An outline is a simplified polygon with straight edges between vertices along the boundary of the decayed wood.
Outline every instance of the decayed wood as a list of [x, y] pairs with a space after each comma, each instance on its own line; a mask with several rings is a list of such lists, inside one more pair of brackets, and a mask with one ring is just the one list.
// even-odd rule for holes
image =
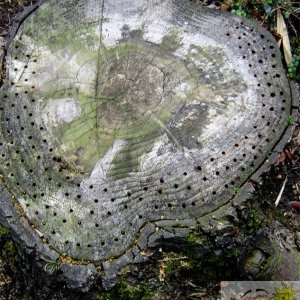
[[1, 90], [1, 172], [5, 188], [24, 221], [33, 226], [46, 243], [58, 253], [67, 253], [71, 258], [102, 264], [106, 273], [115, 275], [121, 265], [146, 260], [141, 251], [156, 245], [161, 238], [186, 237], [202, 216], [213, 216], [216, 210], [225, 217], [228, 206], [247, 180], [265, 160], [286, 130], [291, 109], [291, 95], [289, 86], [280, 61], [280, 53], [272, 36], [262, 28], [238, 17], [194, 6], [188, 1], [101, 0], [56, 2], [49, 0], [42, 5], [24, 21], [9, 47], [7, 57], [7, 80]]

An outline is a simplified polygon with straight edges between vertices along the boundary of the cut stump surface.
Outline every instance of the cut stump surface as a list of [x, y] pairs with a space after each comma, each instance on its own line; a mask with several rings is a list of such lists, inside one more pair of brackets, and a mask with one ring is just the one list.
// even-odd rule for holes
[[24, 20], [10, 43], [6, 56], [6, 80], [1, 89], [0, 171], [3, 179], [3, 193], [10, 197], [2, 197], [2, 217], [17, 221], [9, 225], [20, 234], [28, 247], [28, 235], [34, 235], [34, 245], [42, 243], [41, 254], [48, 247], [58, 254], [66, 253], [74, 259], [102, 264], [108, 278], [124, 265], [146, 259], [141, 253], [163, 238], [186, 237], [199, 218], [210, 216], [217, 210], [224, 208], [264, 162], [286, 130], [291, 109], [291, 91], [280, 60], [280, 53], [272, 36], [262, 28], [239, 17], [193, 5], [189, 1], [173, 0], [54, 1], [50, 0], [43, 3]]

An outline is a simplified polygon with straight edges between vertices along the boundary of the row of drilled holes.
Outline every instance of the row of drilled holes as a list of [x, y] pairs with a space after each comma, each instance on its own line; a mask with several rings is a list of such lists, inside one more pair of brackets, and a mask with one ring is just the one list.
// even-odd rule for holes
[[[282, 76], [278, 73], [274, 75], [274, 78], [279, 78]], [[268, 47], [272, 50], [275, 48], [272, 44]], [[271, 57], [275, 58], [277, 54], [273, 53], [272, 52]], [[275, 97], [276, 95], [275, 93], [271, 93], [270, 95], [271, 97]], [[262, 58], [257, 61], [262, 64], [263, 62]], [[255, 54], [256, 52], [255, 50], [251, 50], [252, 54]], [[272, 85], [271, 83], [267, 83], [267, 86], [271, 87]], [[270, 107], [270, 111], [274, 111], [274, 107]], [[281, 111], [285, 111], [285, 107], [281, 107]], [[274, 63], [272, 66], [272, 68], [276, 68], [277, 67]], [[267, 75], [269, 73], [265, 71], [263, 75]], [[282, 96], [285, 94], [281, 91], [280, 94]], [[247, 44], [250, 48], [251, 44], [252, 43], [248, 43]], [[239, 45], [239, 48], [242, 49], [242, 47], [243, 46]], [[265, 46], [264, 48], [263, 46], [262, 50], [266, 50]], [[266, 116], [262, 115], [262, 119], [266, 118], [264, 117]], [[230, 36], [229, 32], [225, 35]], [[243, 59], [246, 59], [246, 57], [244, 54]], [[264, 38], [264, 35], [261, 35], [261, 38]], [[253, 43], [256, 43], [256, 40], [253, 40]], [[273, 130], [274, 134], [276, 132], [274, 128]], [[242, 35], [246, 36], [246, 32]], [[237, 39], [241, 39], [240, 35]], [[250, 65], [249, 63], [249, 67], [252, 67], [251, 63]], [[255, 75], [254, 73], [254, 77], [257, 77], [256, 73]], [[261, 85], [259, 82], [258, 86], [260, 87]], [[287, 100], [283, 100], [283, 103], [287, 102], [285, 101]], [[266, 95], [262, 94], [262, 98], [263, 97]], [[264, 104], [261, 105], [265, 106]], [[269, 141], [269, 139], [266, 140]]]
[[[183, 208], [187, 208], [186, 203], [184, 203], [180, 206]], [[95, 223], [95, 227], [98, 228], [101, 226], [97, 223]], [[62, 223], [67, 223], [67, 220], [63, 218]], [[191, 202], [191, 206], [195, 206], [196, 204], [195, 202]], [[55, 230], [54, 229], [51, 233], [54, 235], [56, 234]], [[158, 209], [160, 208], [156, 205], [155, 204], [154, 209]], [[82, 221], [78, 221], [78, 225], [82, 225]], [[121, 235], [125, 235], [125, 231], [121, 231]], [[170, 208], [173, 206], [169, 202], [168, 207]], [[105, 244], [104, 240], [103, 242], [102, 240], [101, 245], [104, 246]], [[120, 239], [116, 238], [113, 240], [117, 242]], [[72, 213], [75, 211], [72, 209], [70, 209], [70, 213]], [[234, 185], [235, 183], [232, 180], [231, 185], [235, 186]], [[94, 213], [95, 212], [91, 210], [90, 213], [91, 214], [93, 215]], [[57, 214], [55, 211], [52, 215], [57, 216]], [[141, 219], [144, 217], [140, 215], [139, 214], [139, 219]], [[46, 205], [45, 208], [48, 209], [51, 207]], [[79, 247], [80, 247], [80, 243], [75, 244]], [[111, 211], [106, 214], [111, 215]], [[227, 188], [230, 186], [226, 185], [224, 186]], [[66, 241], [65, 244], [67, 244], [70, 242]], [[29, 207], [29, 203], [25, 206]], [[36, 210], [36, 215], [38, 215], [38, 213]], [[88, 247], [91, 247], [91, 245], [88, 245]], [[216, 192], [212, 193], [215, 194], [216, 194]], [[130, 225], [133, 225], [131, 222]], [[45, 223], [44, 224], [45, 226]]]
[[[279, 78], [281, 77], [279, 73], [275, 74], [274, 78]], [[270, 95], [271, 97], [275, 97], [276, 95], [275, 93], [271, 93]], [[267, 83], [267, 86], [270, 87], [273, 85], [271, 83]], [[271, 55], [273, 58], [277, 56], [275, 55], [277, 54], [273, 53]], [[274, 111], [274, 107], [270, 107], [270, 111]], [[272, 44], [270, 47], [270, 49], [274, 49], [275, 48]], [[258, 60], [259, 63], [263, 63], [263, 60], [259, 59], [261, 60]], [[252, 50], [252, 54], [254, 54], [257, 52], [254, 50]], [[285, 108], [283, 107], [282, 106], [281, 111], [285, 111]], [[272, 65], [272, 68], [276, 68], [276, 65]], [[267, 75], [269, 73], [265, 71], [264, 74], [265, 75]], [[259, 83], [256, 85], [259, 87], [262, 85]], [[280, 94], [281, 96], [284, 94], [281, 90]], [[264, 117], [266, 116], [262, 115], [262, 119], [266, 118]], [[246, 57], [244, 54], [243, 58], [246, 59]], [[250, 42], [249, 44], [248, 42], [248, 46], [251, 46]], [[252, 67], [251, 63], [250, 65], [249, 63], [249, 67]], [[257, 77], [256, 73], [255, 75], [254, 73], [254, 77]], [[239, 46], [240, 49], [242, 49], [242, 46]], [[262, 98], [263, 97], [266, 95], [262, 94]], [[283, 104], [284, 103], [287, 101], [283, 100]], [[262, 104], [264, 108], [265, 105], [266, 104]], [[263, 50], [265, 50], [265, 47], [263, 47]], [[275, 132], [274, 129], [273, 132]], [[254, 42], [256, 42], [255, 40]], [[240, 37], [239, 38], [240, 40]]]
[[[199, 166], [198, 165], [195, 169], [199, 171], [200, 171], [203, 169]], [[218, 176], [221, 174], [219, 173], [221, 172], [217, 171], [214, 173]], [[178, 188], [179, 187], [178, 184], [174, 184], [174, 188]], [[54, 157], [53, 160], [55, 161], [59, 161], [58, 159]], [[93, 185], [90, 185], [89, 189], [93, 189]], [[232, 161], [237, 162], [237, 160], [235, 157]], [[206, 181], [207, 179], [207, 177], [203, 177], [203, 180]], [[227, 153], [224, 151], [222, 151], [222, 154], [224, 155]], [[263, 137], [259, 133], [258, 137], [261, 138]], [[50, 169], [46, 168], [45, 167], [45, 172], [46, 172]], [[163, 179], [160, 179], [161, 184], [162, 183], [164, 182]], [[239, 147], [239, 144], [235, 144], [235, 147]], [[182, 174], [186, 176], [188, 174], [185, 172]], [[230, 167], [226, 166], [226, 170], [229, 170], [229, 168]], [[48, 180], [50, 181], [53, 179], [49, 177]], [[130, 192], [129, 194], [128, 192], [127, 196], [131, 196]], [[80, 194], [79, 196], [78, 194], [77, 198], [81, 198]], [[28, 172], [33, 173], [32, 169]], [[255, 149], [255, 146], [252, 146], [252, 149]], [[2, 154], [2, 157], [5, 157], [5, 154]], [[243, 154], [243, 157], [246, 157], [246, 154]], [[39, 159], [42, 157], [38, 156], [36, 157]], [[29, 139], [32, 139], [31, 135], [30, 137], [29, 135]], [[245, 139], [248, 139], [247, 135], [246, 137], [245, 135]], [[215, 160], [213, 159], [215, 158], [211, 158], [211, 161]], [[3, 143], [1, 144], [0, 142], [0, 146], [4, 144]], [[254, 156], [254, 159], [256, 159], [256, 156]], [[161, 193], [161, 190], [158, 192]], [[16, 152], [19, 153], [19, 151]], [[24, 162], [24, 160], [21, 161]], [[69, 179], [69, 178], [70, 177], [66, 178]], [[68, 196], [68, 194], [65, 195]], [[105, 189], [104, 191], [106, 191]], [[80, 184], [79, 185], [80, 187]]]
[[[38, 155], [36, 157], [37, 160], [40, 160], [42, 156]], [[37, 148], [36, 147], [35, 145], [31, 145], [31, 147], [33, 150]], [[40, 126], [42, 127], [39, 127], [39, 130], [42, 131], [44, 130], [44, 127]], [[28, 113], [29, 117], [33, 117], [33, 113]], [[21, 131], [25, 130], [25, 128], [24, 127], [20, 127]], [[28, 139], [31, 140], [32, 140], [32, 136], [28, 136]], [[25, 111], [27, 108], [26, 104], [23, 108]], [[35, 101], [35, 99], [31, 99], [31, 102], [34, 103]], [[33, 126], [36, 124], [33, 122], [31, 122], [31, 125]], [[52, 152], [54, 150], [50, 148], [49, 151], [50, 152]], [[47, 140], [44, 139], [43, 142], [46, 143], [47, 143]], [[15, 96], [17, 96], [20, 94], [16, 93], [15, 92]], [[5, 94], [4, 98], [8, 98], [7, 94], [6, 96]], [[23, 158], [21, 161], [23, 163], [25, 162]], [[66, 178], [67, 180], [71, 177], [67, 176]], [[20, 119], [20, 116], [17, 116], [17, 119]], [[58, 186], [61, 186], [61, 183], [58, 183]], [[53, 179], [49, 178], [49, 182], [50, 181]], [[30, 173], [32, 173], [32, 170], [30, 170]], [[9, 121], [9, 119], [5, 119], [8, 121]], [[26, 92], [25, 93], [26, 95]]]

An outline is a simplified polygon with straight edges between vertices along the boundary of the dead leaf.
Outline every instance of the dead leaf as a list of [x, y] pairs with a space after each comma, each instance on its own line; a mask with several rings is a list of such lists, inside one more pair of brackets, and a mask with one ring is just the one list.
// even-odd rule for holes
[[300, 212], [300, 202], [298, 201], [292, 201], [294, 202], [290, 202], [289, 205], [291, 206], [296, 210]]
[[223, 4], [222, 4], [220, 8], [222, 12], [223, 11], [228, 11], [229, 7], [229, 5]]
[[291, 159], [293, 157], [293, 153], [286, 149], [285, 151], [284, 151], [288, 158]]
[[12, 283], [12, 279], [8, 276], [4, 275], [5, 276], [1, 276], [0, 281], [0, 286], [8, 285]]
[[284, 52], [285, 62], [286, 60], [287, 65], [291, 65], [290, 64], [292, 60], [292, 55], [291, 51], [290, 42], [288, 34], [287, 27], [280, 9], [278, 9], [277, 12], [277, 33], [282, 37], [282, 41]]
[[272, 31], [272, 34], [274, 37], [279, 48], [281, 46], [282, 40], [282, 36], [275, 31]]
[[300, 145], [300, 130], [297, 135], [294, 140], [295, 140], [296, 143], [299, 147]]
[[284, 162], [286, 158], [286, 155], [284, 151], [280, 154], [280, 155], [278, 159], [275, 164], [275, 166], [276, 166]]

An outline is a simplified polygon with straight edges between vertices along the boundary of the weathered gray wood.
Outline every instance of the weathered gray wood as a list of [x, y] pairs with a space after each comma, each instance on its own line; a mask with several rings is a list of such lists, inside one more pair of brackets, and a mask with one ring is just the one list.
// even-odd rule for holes
[[9, 193], [16, 209], [24, 218], [22, 226], [27, 233], [31, 230], [59, 254], [67, 253], [70, 257], [103, 266], [107, 279], [113, 278], [121, 267], [133, 262], [142, 262], [148, 258], [144, 253], [149, 247], [158, 246], [162, 236], [166, 239], [186, 237], [202, 217], [212, 218], [217, 210], [224, 217], [233, 198], [239, 200], [246, 198], [236, 194], [241, 188], [247, 190], [245, 183], [266, 159], [288, 126], [288, 117], [291, 113], [291, 92], [281, 64], [279, 51], [272, 36], [262, 28], [238, 17], [194, 6], [189, 1], [169, 0], [59, 1], [49, 0], [42, 5], [24, 21], [9, 47], [7, 57], [7, 80], [1, 90], [1, 121], [0, 168], [5, 188]]

